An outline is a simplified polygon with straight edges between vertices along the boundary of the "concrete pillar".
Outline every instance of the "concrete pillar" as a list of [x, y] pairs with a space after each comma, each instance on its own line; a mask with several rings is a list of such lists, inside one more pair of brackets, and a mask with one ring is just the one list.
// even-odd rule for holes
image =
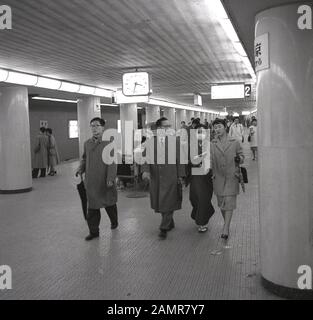
[[261, 234], [261, 271], [264, 285], [269, 289], [284, 296], [300, 295], [309, 295], [313, 297], [312, 290], [298, 290], [298, 267], [305, 265], [313, 267], [313, 211], [312, 207], [313, 191], [312, 183], [313, 175], [313, 126], [313, 110], [312, 106], [313, 96], [312, 84], [313, 80], [313, 71], [312, 67], [313, 49], [312, 44], [313, 30], [300, 30], [297, 24], [299, 3], [267, 9], [256, 16], [256, 37], [269, 33], [269, 54], [270, 68], [258, 72], [257, 99], [258, 119], [259, 173], [260, 181], [259, 190]]
[[181, 122], [184, 121], [185, 121], [187, 126], [188, 123], [186, 115], [186, 110], [180, 109], [176, 109], [176, 130], [179, 130], [181, 127]]
[[1, 87], [0, 90], [0, 193], [20, 193], [27, 192], [32, 190], [32, 169], [31, 160], [30, 137], [29, 110], [28, 95], [28, 91], [26, 87], [13, 86], [11, 87]]
[[97, 117], [101, 117], [100, 98], [89, 96], [78, 99], [77, 111], [78, 109], [78, 116], [79, 138], [79, 148], [80, 156], [82, 156], [85, 141], [91, 138], [92, 135], [90, 127], [90, 122], [93, 118]]
[[191, 120], [191, 119], [195, 117], [194, 115], [194, 111], [188, 110], [186, 111], [187, 125]]
[[161, 117], [160, 112], [160, 108], [159, 106], [149, 105], [146, 108], [146, 119], [147, 123], [156, 122]]
[[[128, 122], [132, 122], [133, 129], [136, 130], [138, 129], [138, 117], [137, 104], [122, 104], [120, 107], [120, 115], [122, 134], [122, 146], [123, 154], [129, 155], [132, 154], [133, 144], [133, 136], [125, 135], [126, 121]], [[127, 146], [126, 150], [125, 148], [125, 142]]]
[[194, 117], [196, 118], [200, 118], [200, 116], [201, 116], [199, 111], [195, 111], [197, 112], [194, 112]]
[[172, 126], [172, 127], [175, 131], [176, 125], [176, 120], [175, 109], [173, 108], [164, 108], [163, 116], [167, 118]]

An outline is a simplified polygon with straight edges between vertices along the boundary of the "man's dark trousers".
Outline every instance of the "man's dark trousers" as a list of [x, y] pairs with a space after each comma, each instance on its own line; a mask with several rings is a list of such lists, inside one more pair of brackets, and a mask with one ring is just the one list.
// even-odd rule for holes
[[[100, 209], [88, 209], [87, 220], [88, 225], [90, 232], [91, 235], [99, 235], [99, 229], [101, 218], [101, 214]], [[117, 205], [113, 205], [115, 206], [107, 207], [105, 208], [111, 222], [111, 226], [116, 228], [118, 224], [118, 220]]]

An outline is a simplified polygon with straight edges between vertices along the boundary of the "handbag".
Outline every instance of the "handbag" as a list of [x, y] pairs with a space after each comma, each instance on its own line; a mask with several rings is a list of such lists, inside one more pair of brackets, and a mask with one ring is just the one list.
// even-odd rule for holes
[[248, 142], [251, 142], [251, 135], [249, 135], [248, 138]]

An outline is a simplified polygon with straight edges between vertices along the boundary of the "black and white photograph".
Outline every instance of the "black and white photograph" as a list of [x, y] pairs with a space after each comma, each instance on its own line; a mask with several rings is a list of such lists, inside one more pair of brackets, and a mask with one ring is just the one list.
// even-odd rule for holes
[[216, 301], [313, 300], [313, 73], [313, 1], [269, 0], [4, 0], [0, 2], [0, 301], [85, 301], [101, 303], [100, 319], [181, 316], [207, 318], [210, 314], [210, 303]]

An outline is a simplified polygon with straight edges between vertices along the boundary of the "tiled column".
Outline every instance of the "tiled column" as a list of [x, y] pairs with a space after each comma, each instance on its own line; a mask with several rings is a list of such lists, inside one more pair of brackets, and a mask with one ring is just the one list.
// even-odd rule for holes
[[146, 119], [147, 123], [149, 123], [156, 122], [159, 118], [160, 120], [160, 107], [158, 106], [152, 105], [148, 105], [146, 108]]
[[306, 265], [313, 269], [313, 211], [312, 207], [313, 191], [313, 125], [313, 92], [312, 88], [313, 80], [313, 71], [312, 67], [313, 51], [312, 43], [313, 35], [313, 30], [300, 30], [297, 25], [299, 4], [292, 4], [284, 6], [276, 7], [259, 13], [256, 18], [256, 37], [269, 33], [269, 54], [270, 68], [258, 72], [257, 99], [258, 121], [259, 173], [260, 181], [259, 188], [261, 235], [261, 271], [264, 283], [267, 288], [283, 295], [287, 294], [299, 297], [306, 294], [312, 298], [313, 293], [306, 290], [299, 290], [298, 283], [300, 276], [298, 272], [299, 267]]
[[89, 96], [84, 97], [78, 100], [77, 108], [78, 112], [79, 139], [79, 149], [80, 155], [82, 157], [85, 140], [86, 141], [92, 137], [90, 126], [90, 122], [93, 118], [101, 117], [100, 98]]
[[172, 126], [173, 129], [177, 128], [176, 127], [176, 122], [175, 109], [173, 108], [164, 108], [164, 117], [166, 117], [169, 121]]
[[0, 193], [18, 193], [27, 192], [32, 190], [32, 170], [31, 161], [30, 138], [29, 112], [28, 95], [28, 89], [25, 87], [14, 86], [10, 87], [1, 87], [0, 90]]

